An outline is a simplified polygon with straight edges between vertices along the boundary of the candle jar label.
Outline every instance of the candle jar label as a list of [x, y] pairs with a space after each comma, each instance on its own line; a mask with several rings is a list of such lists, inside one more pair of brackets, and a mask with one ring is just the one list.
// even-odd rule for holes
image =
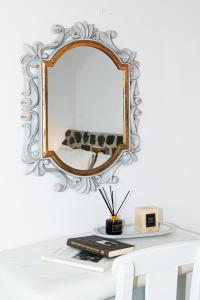
[[156, 217], [155, 213], [150, 213], [152, 214], [146, 214], [146, 227], [152, 227], [156, 226]]
[[121, 234], [122, 232], [122, 224], [115, 224], [113, 225], [112, 226], [112, 232], [118, 233], [117, 232]]

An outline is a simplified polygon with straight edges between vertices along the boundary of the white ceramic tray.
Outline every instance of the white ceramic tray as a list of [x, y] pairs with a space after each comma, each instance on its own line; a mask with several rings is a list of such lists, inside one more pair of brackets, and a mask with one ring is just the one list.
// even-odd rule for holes
[[175, 226], [169, 223], [161, 223], [160, 226], [160, 231], [152, 233], [142, 233], [138, 232], [135, 228], [135, 224], [128, 224], [124, 226], [123, 234], [119, 235], [109, 235], [105, 233], [105, 226], [99, 227], [94, 228], [94, 232], [99, 236], [106, 237], [113, 239], [130, 239], [148, 237], [165, 235], [171, 233], [175, 230]]

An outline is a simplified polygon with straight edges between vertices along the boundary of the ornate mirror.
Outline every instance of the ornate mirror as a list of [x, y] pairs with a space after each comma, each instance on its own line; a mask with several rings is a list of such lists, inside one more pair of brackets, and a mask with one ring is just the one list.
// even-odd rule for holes
[[22, 116], [26, 135], [23, 151], [23, 160], [28, 166], [27, 173], [35, 172], [40, 176], [48, 172], [54, 173], [60, 177], [59, 182], [55, 186], [56, 191], [63, 191], [67, 188], [73, 188], [80, 192], [95, 191], [101, 183], [118, 183], [115, 172], [119, 166], [132, 163], [136, 158], [136, 153], [139, 149], [139, 137], [137, 132], [140, 100], [137, 87], [137, 80], [139, 75], [138, 64], [135, 60], [136, 53], [126, 49], [120, 50], [114, 45], [113, 40], [117, 34], [113, 31], [102, 32], [85, 22], [76, 24], [71, 28], [65, 28], [59, 25], [54, 26], [53, 30], [58, 35], [55, 42], [46, 45], [36, 42], [33, 46], [25, 45], [26, 54], [22, 58], [22, 63], [25, 81], [22, 104], [23, 110]]

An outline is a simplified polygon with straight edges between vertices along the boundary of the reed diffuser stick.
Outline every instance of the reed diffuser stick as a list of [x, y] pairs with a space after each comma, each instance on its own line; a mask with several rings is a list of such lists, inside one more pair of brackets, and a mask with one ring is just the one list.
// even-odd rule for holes
[[105, 203], [111, 214], [112, 216], [112, 211], [109, 206], [105, 197], [104, 196], [103, 192], [102, 192], [100, 188], [99, 191]]
[[129, 190], [121, 204], [118, 210], [117, 211], [116, 216], [118, 214], [120, 210], [127, 198], [130, 192], [130, 190]]
[[[112, 207], [108, 198], [108, 196], [106, 192], [104, 186], [102, 189], [104, 193], [104, 195], [110, 208], [110, 211], [112, 211]], [[112, 213], [111, 212], [111, 214], [112, 214]]]
[[115, 215], [114, 208], [114, 203], [113, 192], [111, 186], [110, 187], [110, 193], [112, 205], [112, 211], [113, 215], [112, 213], [113, 217]]

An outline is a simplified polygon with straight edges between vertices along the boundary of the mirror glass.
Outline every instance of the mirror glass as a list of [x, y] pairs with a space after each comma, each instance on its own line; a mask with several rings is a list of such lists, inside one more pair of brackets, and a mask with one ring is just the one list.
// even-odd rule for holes
[[117, 147], [123, 143], [124, 135], [124, 74], [123, 70], [119, 70], [113, 60], [105, 53], [97, 48], [86, 46], [80, 46], [71, 49], [64, 53], [56, 62], [53, 67], [48, 68], [48, 75], [47, 79], [48, 87], [48, 147], [49, 151], [54, 151], [61, 161], [65, 164], [75, 169], [84, 170], [89, 170], [98, 167], [110, 159], [115, 152]]

